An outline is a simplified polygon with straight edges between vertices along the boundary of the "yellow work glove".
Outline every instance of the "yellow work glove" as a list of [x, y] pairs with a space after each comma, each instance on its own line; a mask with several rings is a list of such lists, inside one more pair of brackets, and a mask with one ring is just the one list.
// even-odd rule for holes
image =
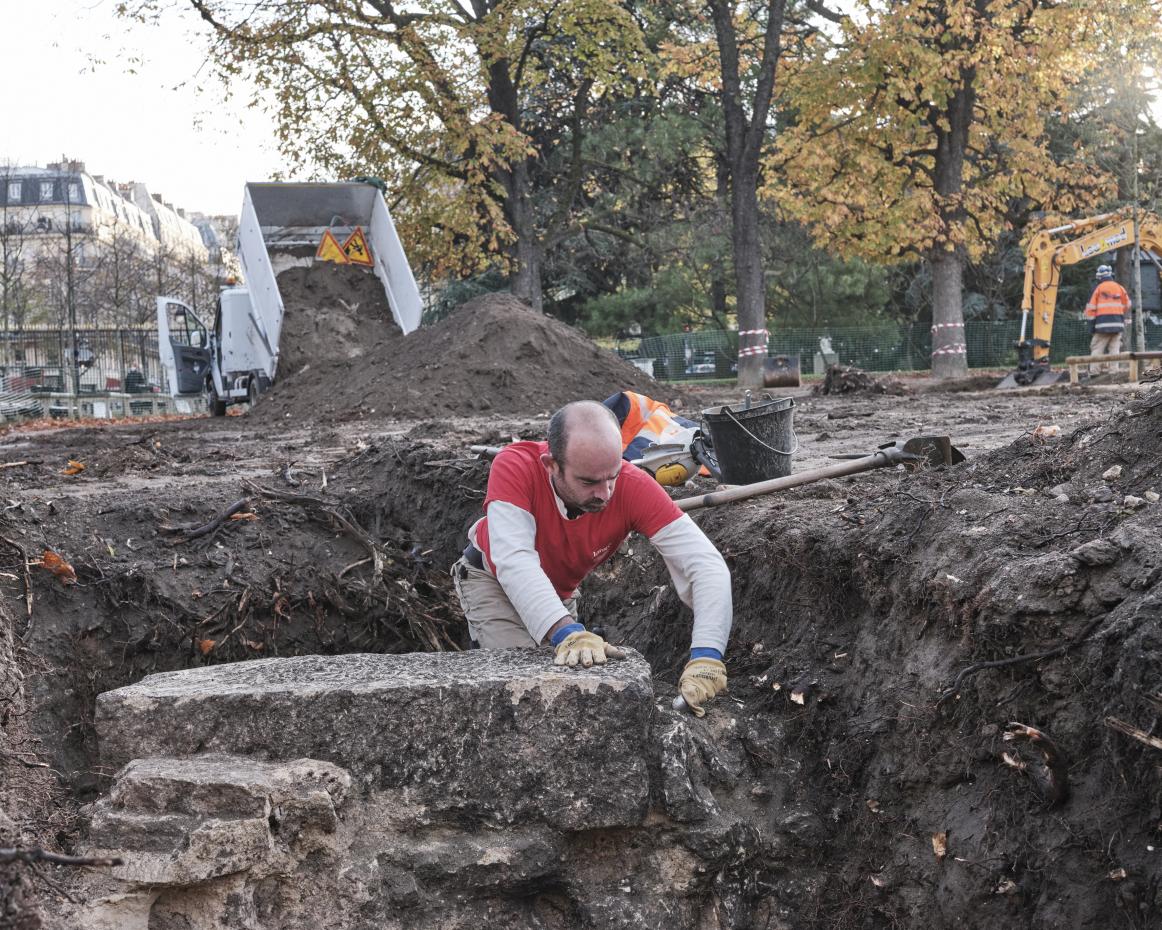
[[626, 654], [624, 650], [606, 643], [602, 637], [588, 631], [582, 630], [570, 634], [557, 645], [554, 664], [559, 666], [564, 665], [574, 667], [578, 665], [588, 668], [595, 664], [605, 664], [608, 658], [624, 659]]
[[698, 717], [704, 716], [706, 711], [702, 705], [727, 688], [727, 673], [723, 662], [712, 658], [706, 657], [689, 660], [679, 679], [679, 689], [690, 710]]

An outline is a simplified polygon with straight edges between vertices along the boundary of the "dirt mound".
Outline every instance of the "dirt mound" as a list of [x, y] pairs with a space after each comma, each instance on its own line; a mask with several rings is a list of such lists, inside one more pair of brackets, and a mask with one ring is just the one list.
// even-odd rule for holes
[[826, 395], [865, 392], [898, 395], [906, 394], [908, 390], [900, 380], [891, 377], [877, 378], [858, 368], [850, 366], [832, 365], [828, 368], [824, 381], [814, 389], [815, 393]]
[[292, 376], [307, 366], [342, 365], [369, 354], [374, 357], [380, 344], [398, 339], [400, 330], [393, 317], [382, 284], [372, 272], [357, 266], [344, 266], [329, 262], [316, 262], [308, 266], [288, 269], [278, 276], [278, 286], [283, 297], [285, 314], [280, 343], [279, 377]]
[[[469, 302], [445, 320], [404, 337], [395, 331], [374, 330], [382, 311], [360, 301], [357, 311], [348, 311], [336, 294], [326, 310], [309, 312], [319, 323], [313, 326], [306, 309], [316, 294], [304, 294], [291, 331], [283, 337], [285, 348], [277, 385], [255, 410], [258, 417], [282, 419], [307, 413], [315, 417], [345, 420], [369, 418], [412, 418], [479, 413], [544, 413], [574, 399], [601, 399], [624, 388], [658, 396], [660, 385], [612, 352], [602, 349], [575, 328], [533, 311], [510, 295], [488, 294]], [[343, 335], [335, 349], [315, 349], [330, 339], [327, 329], [337, 324]], [[670, 389], [657, 399], [673, 400]]]

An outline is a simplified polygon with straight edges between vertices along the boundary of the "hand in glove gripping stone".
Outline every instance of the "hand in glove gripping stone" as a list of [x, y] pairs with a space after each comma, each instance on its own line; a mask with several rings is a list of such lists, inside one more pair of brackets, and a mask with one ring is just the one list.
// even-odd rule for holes
[[595, 664], [605, 664], [608, 658], [624, 659], [626, 655], [625, 650], [606, 643], [602, 637], [590, 631], [581, 630], [570, 634], [557, 645], [554, 664], [574, 667], [578, 665], [588, 668]]
[[679, 690], [690, 709], [696, 716], [701, 717], [707, 713], [702, 705], [727, 688], [727, 675], [725, 666], [722, 661], [708, 657], [692, 659], [688, 662], [679, 679]]

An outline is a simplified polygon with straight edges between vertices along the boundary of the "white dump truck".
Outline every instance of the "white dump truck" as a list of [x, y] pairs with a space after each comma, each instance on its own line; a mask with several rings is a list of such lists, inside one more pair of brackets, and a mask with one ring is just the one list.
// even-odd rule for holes
[[328, 232], [339, 244], [358, 229], [363, 231], [373, 272], [382, 283], [395, 321], [405, 334], [419, 327], [422, 310], [418, 289], [380, 188], [367, 182], [291, 183], [246, 183], [237, 243], [245, 284], [221, 289], [212, 328], [204, 324], [185, 303], [170, 297], [157, 298], [160, 357], [174, 397], [207, 396], [212, 415], [223, 416], [229, 403], [254, 402], [277, 378], [284, 307], [276, 279], [283, 270], [315, 262], [315, 251]]

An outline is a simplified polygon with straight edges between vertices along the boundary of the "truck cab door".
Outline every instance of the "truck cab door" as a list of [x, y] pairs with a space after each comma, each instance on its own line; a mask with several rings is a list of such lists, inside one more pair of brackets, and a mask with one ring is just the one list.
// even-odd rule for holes
[[157, 299], [157, 306], [159, 355], [166, 372], [171, 392], [176, 395], [201, 394], [204, 390], [211, 362], [208, 330], [190, 308], [176, 299], [162, 297]]

